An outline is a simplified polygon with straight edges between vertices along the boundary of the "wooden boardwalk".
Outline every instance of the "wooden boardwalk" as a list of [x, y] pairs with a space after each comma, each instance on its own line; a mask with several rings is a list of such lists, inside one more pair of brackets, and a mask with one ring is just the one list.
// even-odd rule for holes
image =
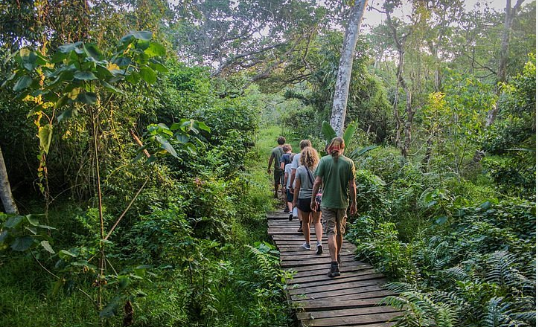
[[288, 280], [289, 296], [297, 308], [297, 317], [302, 326], [326, 326], [335, 327], [339, 326], [384, 327], [395, 325], [386, 321], [400, 314], [396, 309], [378, 304], [383, 297], [394, 294], [382, 288], [385, 281], [383, 275], [375, 272], [372, 266], [355, 260], [355, 246], [345, 240], [341, 252], [341, 258], [342, 262], [340, 266], [341, 276], [332, 279], [327, 276], [330, 266], [330, 260], [326, 236], [323, 237], [323, 255], [316, 255], [315, 246], [316, 242], [313, 226], [311, 230], [311, 251], [300, 248], [304, 241], [304, 236], [297, 232], [299, 225], [297, 218], [290, 222], [286, 213], [268, 213], [268, 232], [280, 252], [281, 260], [281, 266], [285, 269], [292, 269], [297, 272], [292, 279]]

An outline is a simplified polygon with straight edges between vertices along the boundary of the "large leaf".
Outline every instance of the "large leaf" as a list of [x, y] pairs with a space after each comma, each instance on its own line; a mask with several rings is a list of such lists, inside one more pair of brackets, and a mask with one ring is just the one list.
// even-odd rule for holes
[[141, 67], [140, 70], [140, 75], [144, 81], [145, 81], [149, 84], [152, 84], [156, 82], [157, 80], [157, 76], [154, 70], [148, 67]]
[[89, 43], [91, 44], [84, 44], [84, 49], [88, 57], [90, 57], [97, 61], [101, 60], [102, 56], [101, 52], [100, 51], [95, 44]]
[[78, 71], [74, 74], [74, 78], [78, 80], [88, 81], [97, 79], [97, 78], [92, 72], [82, 71]]
[[87, 93], [82, 93], [77, 96], [77, 101], [81, 102], [82, 103], [92, 105], [96, 103], [97, 99], [97, 94], [96, 94], [92, 92], [85, 92]]
[[156, 138], [159, 143], [161, 143], [162, 148], [172, 155], [173, 156], [177, 158], [177, 153], [170, 143], [164, 138], [159, 135], [158, 134]]
[[52, 254], [56, 253], [55, 252], [52, 248], [48, 241], [43, 241], [40, 243], [45, 250]]
[[49, 148], [51, 143], [52, 137], [53, 128], [52, 124], [46, 124], [48, 125], [40, 126], [38, 130], [38, 135], [40, 143], [40, 147], [44, 152], [48, 154]]
[[335, 137], [337, 136], [336, 133], [332, 127], [327, 121], [323, 121], [322, 124], [322, 133], [324, 136], [327, 144]]
[[22, 221], [24, 217], [22, 216], [17, 215], [17, 216], [10, 217], [4, 224], [4, 227], [9, 228], [14, 228], [18, 226]]
[[358, 125], [356, 122], [352, 122], [347, 126], [345, 131], [343, 135], [344, 142], [346, 146], [348, 146], [356, 130]]
[[63, 45], [58, 47], [58, 51], [59, 51], [62, 53], [68, 53], [74, 50], [80, 45], [83, 43], [79, 41], [79, 42], [67, 44]]
[[25, 237], [20, 237], [15, 239], [14, 243], [10, 247], [15, 251], [25, 251], [31, 247], [34, 241], [32, 237], [30, 236], [23, 236]]
[[17, 81], [13, 88], [13, 91], [18, 92], [29, 87], [32, 83], [33, 81], [31, 77], [26, 75], [24, 75]]
[[113, 298], [111, 302], [98, 314], [102, 318], [109, 318], [115, 316], [115, 314], [116, 310], [120, 307], [120, 303], [121, 299], [118, 295], [117, 297]]
[[130, 33], [137, 39], [141, 40], [148, 41], [152, 39], [152, 32], [150, 31], [135, 31]]
[[166, 50], [161, 44], [154, 42], [150, 42], [149, 46], [148, 47], [144, 52], [149, 56], [151, 57], [158, 56], [163, 56], [166, 54]]

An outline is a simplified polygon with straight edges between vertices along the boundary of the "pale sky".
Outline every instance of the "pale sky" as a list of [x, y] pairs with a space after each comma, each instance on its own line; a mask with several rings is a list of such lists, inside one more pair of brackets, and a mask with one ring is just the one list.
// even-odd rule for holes
[[[367, 11], [364, 14], [362, 24], [374, 26], [378, 25], [384, 21], [386, 15], [374, 10], [372, 10], [368, 7], [372, 7], [382, 9], [383, 0], [370, 0], [368, 3]], [[492, 8], [499, 12], [503, 12], [506, 5], [506, 0], [464, 0], [466, 10], [469, 11], [478, 3], [488, 3], [490, 8]], [[401, 18], [408, 14], [410, 10], [410, 5], [405, 5], [399, 9], [395, 11], [394, 16]], [[531, 0], [524, 0], [523, 5], [531, 2]], [[512, 6], [514, 6], [516, 0], [512, 0]], [[402, 1], [405, 2], [410, 3], [410, 1], [406, 1]]]

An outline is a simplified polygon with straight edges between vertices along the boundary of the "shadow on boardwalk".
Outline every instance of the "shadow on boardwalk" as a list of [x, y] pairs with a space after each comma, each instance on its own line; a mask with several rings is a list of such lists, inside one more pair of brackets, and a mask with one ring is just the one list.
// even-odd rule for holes
[[[386, 282], [383, 275], [375, 272], [372, 266], [355, 260], [354, 256], [355, 246], [345, 240], [341, 252], [342, 262], [340, 266], [341, 276], [332, 279], [327, 276], [330, 266], [330, 261], [327, 244], [326, 237], [323, 238], [323, 255], [317, 255], [315, 250], [308, 251], [300, 248], [304, 241], [304, 236], [296, 231], [299, 225], [296, 219], [290, 222], [286, 213], [268, 213], [268, 232], [280, 252], [282, 269], [292, 269], [297, 272], [292, 280], [288, 280], [290, 298], [298, 309], [297, 317], [302, 326], [341, 326], [382, 327], [395, 325], [386, 321], [400, 314], [396, 309], [378, 304], [383, 297], [394, 294], [381, 286]], [[311, 244], [315, 244], [315, 237], [312, 227], [311, 232]]]

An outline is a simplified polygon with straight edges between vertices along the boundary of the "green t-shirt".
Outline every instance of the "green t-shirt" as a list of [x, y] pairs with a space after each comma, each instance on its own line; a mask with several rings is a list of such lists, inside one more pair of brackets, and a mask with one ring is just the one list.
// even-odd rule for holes
[[281, 166], [280, 165], [281, 158], [284, 153], [283, 148], [279, 146], [277, 147], [276, 147], [272, 150], [271, 155], [273, 157], [274, 161], [274, 170], [276, 171], [281, 170]]
[[352, 160], [344, 156], [340, 156], [336, 162], [330, 154], [321, 158], [316, 170], [315, 176], [321, 176], [324, 185], [323, 194], [321, 205], [322, 207], [340, 209], [344, 209], [348, 207], [349, 201], [349, 181], [355, 179], [355, 167]]

